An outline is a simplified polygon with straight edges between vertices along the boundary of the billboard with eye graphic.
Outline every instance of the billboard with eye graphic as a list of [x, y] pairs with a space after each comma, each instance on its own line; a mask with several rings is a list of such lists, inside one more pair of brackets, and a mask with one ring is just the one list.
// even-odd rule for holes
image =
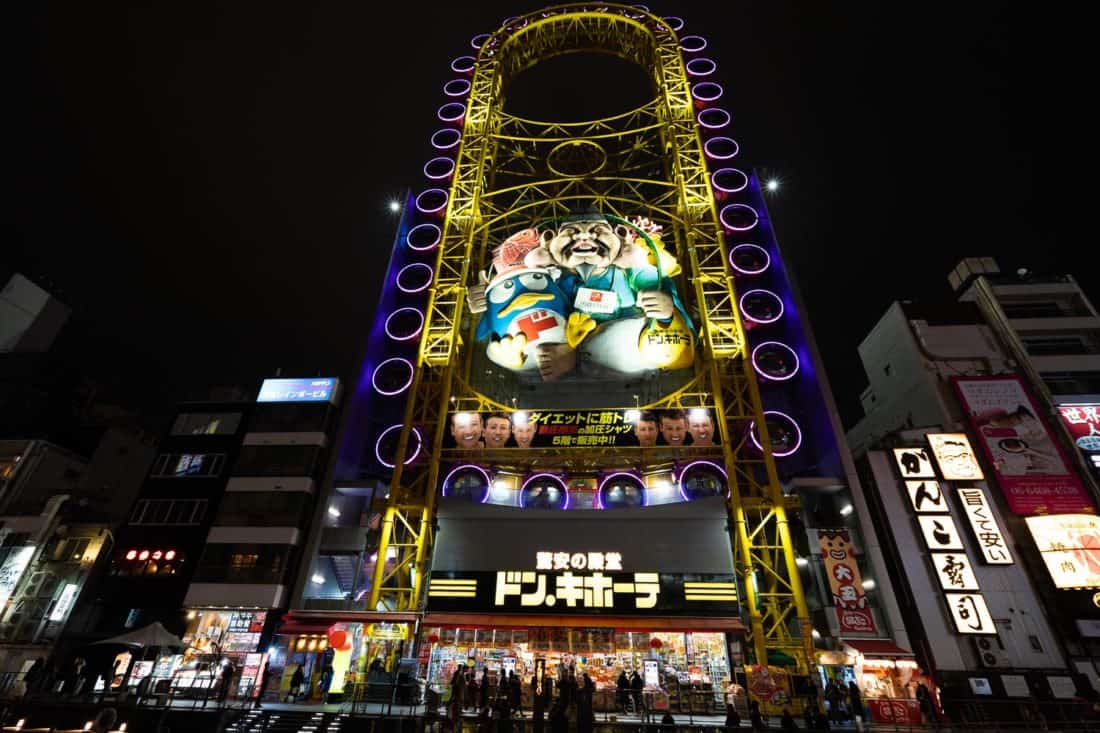
[[1095, 512], [1094, 505], [1077, 476], [1072, 473], [1062, 452], [1043, 421], [1037, 406], [1018, 377], [1008, 375], [985, 377], [955, 377], [952, 381], [970, 423], [1012, 511], [1021, 515]]

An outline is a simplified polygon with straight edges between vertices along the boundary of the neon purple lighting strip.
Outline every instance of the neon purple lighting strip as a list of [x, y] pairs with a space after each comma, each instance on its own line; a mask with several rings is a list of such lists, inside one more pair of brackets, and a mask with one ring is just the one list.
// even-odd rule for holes
[[690, 53], [695, 53], [704, 50], [707, 46], [707, 41], [703, 37], [696, 35], [683, 36], [680, 40], [680, 48], [684, 51]]
[[[764, 411], [765, 421], [768, 415], [777, 415], [787, 419], [794, 428], [796, 435], [796, 439], [794, 447], [790, 450], [786, 452], [773, 452], [773, 457], [785, 457], [790, 455], [797, 451], [801, 444], [802, 440], [802, 433], [796, 421], [787, 414], [777, 411]], [[763, 451], [755, 430], [755, 420], [750, 425], [750, 437], [757, 449]]]
[[[393, 396], [399, 394], [404, 391], [410, 386], [413, 379], [414, 368], [413, 364], [409, 360], [399, 357], [394, 357], [385, 360], [376, 367], [372, 376], [372, 385], [376, 392], [383, 396]], [[377, 376], [386, 365], [397, 362], [403, 364], [408, 367], [408, 378], [404, 385], [394, 390], [388, 391], [381, 389], [377, 383]]]
[[[711, 108], [700, 111], [697, 116], [697, 120], [701, 127], [711, 130], [721, 129], [729, 124], [731, 120], [731, 116], [729, 112], [725, 110], [717, 108]], [[721, 122], [708, 122], [704, 117], [712, 117], [718, 114], [722, 120]]]
[[[764, 325], [776, 322], [781, 318], [784, 312], [784, 307], [781, 299], [774, 292], [764, 289], [754, 289], [748, 291], [742, 295], [739, 301], [739, 306], [742, 314], [752, 322]], [[754, 317], [745, 310], [744, 303], [747, 297], [755, 293], [764, 293], [774, 298], [779, 304], [779, 313], [773, 318], [766, 320], [762, 320]]]
[[[456, 147], [461, 141], [461, 132], [452, 128], [445, 128], [438, 131], [431, 136], [431, 144], [438, 150], [447, 150]], [[453, 140], [445, 143], [440, 141], [439, 137], [444, 134], [449, 135], [453, 135]]]
[[453, 60], [450, 67], [453, 72], [460, 73], [467, 73], [473, 70], [477, 60], [472, 56], [465, 55], [457, 57]]
[[[747, 187], [749, 182], [748, 178], [742, 171], [732, 168], [723, 168], [714, 172], [711, 177], [712, 186], [717, 190], [724, 193], [734, 193], [742, 191]], [[736, 188], [727, 188], [719, 183], [719, 176], [734, 174], [741, 177], [742, 182]]]
[[704, 465], [709, 466], [718, 471], [727, 483], [727, 496], [729, 495], [730, 489], [728, 485], [728, 476], [723, 467], [716, 463], [706, 460], [696, 460], [687, 464], [680, 470], [679, 474], [676, 478], [678, 491], [685, 502], [690, 500], [683, 487], [683, 478], [691, 468], [696, 465]]
[[643, 481], [636, 474], [620, 471], [608, 475], [603, 478], [599, 484], [597, 490], [597, 500], [598, 508], [602, 510], [605, 509], [602, 500], [602, 495], [603, 489], [607, 482], [616, 476], [625, 476], [634, 479], [641, 488], [642, 492], [642, 506], [648, 506], [648, 492]]
[[[446, 208], [449, 196], [446, 190], [439, 188], [432, 188], [424, 191], [417, 196], [416, 201], [416, 206], [418, 211], [428, 214], [432, 213], [436, 213]], [[425, 208], [421, 202], [423, 198], [433, 193], [437, 193], [441, 195], [442, 202], [434, 208]]]
[[[388, 434], [394, 430], [400, 430], [403, 426], [400, 424], [395, 424], [383, 431], [376, 443], [375, 452], [378, 462], [382, 465], [388, 468], [394, 468], [396, 463], [391, 463], [382, 458], [379, 448], [382, 442]], [[416, 447], [411, 457], [405, 460], [403, 465], [408, 465], [414, 461], [418, 456], [422, 446], [422, 438], [418, 428], [413, 428], [410, 435], [410, 441], [415, 437], [416, 443]]]
[[686, 22], [682, 18], [675, 16], [670, 16], [662, 18], [669, 26], [671, 30], [677, 32], [683, 28]]
[[483, 497], [478, 503], [482, 504], [486, 503], [490, 495], [492, 484], [489, 474], [483, 467], [476, 464], [468, 463], [457, 466], [448, 473], [443, 482], [442, 496], [447, 497], [447, 490], [451, 477], [458, 471], [469, 468], [473, 468], [482, 474], [486, 482], [486, 489]]
[[520, 507], [526, 508], [524, 502], [524, 493], [528, 485], [534, 480], [541, 477], [547, 477], [552, 479], [559, 484], [565, 497], [565, 503], [562, 508], [562, 510], [568, 509], [570, 501], [570, 496], [565, 482], [557, 475], [550, 473], [543, 472], [534, 474], [527, 478], [522, 485], [520, 491]]
[[[428, 251], [435, 248], [439, 244], [441, 236], [441, 229], [437, 225], [429, 223], [424, 223], [412, 228], [409, 232], [406, 238], [406, 244], [415, 251]], [[412, 244], [413, 233], [422, 229], [434, 229], [436, 233], [434, 241], [425, 246], [416, 246]]]
[[685, 66], [687, 73], [692, 76], [701, 77], [708, 76], [716, 71], [717, 65], [713, 60], [703, 57], [698, 57], [688, 61]]
[[[424, 165], [423, 172], [426, 177], [432, 180], [442, 180], [450, 177], [455, 169], [455, 163], [453, 159], [444, 156], [440, 156], [431, 159]], [[447, 167], [443, 173], [431, 173], [430, 168], [438, 162], [442, 163]]]
[[[736, 245], [730, 252], [729, 259], [731, 267], [739, 274], [748, 275], [757, 275], [762, 273], [767, 270], [770, 265], [770, 255], [761, 247], [757, 245], [747, 243]], [[760, 268], [756, 270], [745, 269], [735, 264], [734, 255], [740, 248], [750, 248], [758, 250], [764, 255], [765, 261], [764, 265]]]
[[[754, 368], [760, 376], [771, 381], [781, 382], [786, 381], [792, 378], [798, 373], [800, 366], [800, 362], [796, 352], [787, 345], [777, 341], [765, 341], [756, 346], [752, 352], [751, 357]], [[778, 377], [769, 375], [760, 368], [756, 361], [757, 352], [763, 347], [769, 345], [778, 346], [790, 353], [794, 360], [794, 368], [789, 375]]]
[[[396, 341], [407, 341], [416, 338], [420, 333], [424, 324], [424, 316], [423, 312], [415, 308], [409, 307], [405, 307], [395, 310], [387, 319], [385, 325], [385, 331], [388, 337]], [[410, 311], [416, 314], [419, 319], [419, 324], [415, 331], [409, 335], [401, 336], [394, 335], [391, 331], [391, 322], [393, 318], [405, 311]]]
[[437, 112], [438, 119], [445, 122], [455, 122], [463, 118], [465, 111], [465, 105], [457, 102], [449, 102], [440, 107]]
[[[401, 291], [408, 294], [412, 294], [420, 292], [426, 289], [431, 283], [433, 279], [434, 271], [432, 267], [425, 263], [412, 263], [402, 268], [399, 272], [396, 279], [396, 284]], [[417, 287], [408, 287], [402, 283], [402, 276], [407, 272], [413, 272], [421, 268], [427, 271], [428, 276], [424, 284]]]
[[723, 93], [723, 88], [719, 84], [712, 82], [700, 82], [692, 87], [691, 92], [694, 99], [703, 102], [711, 102], [715, 101], [721, 97]]
[[[727, 160], [736, 156], [739, 152], [739, 146], [737, 142], [731, 138], [722, 136], [718, 136], [708, 139], [704, 144], [704, 151], [708, 158], [716, 160]], [[712, 143], [716, 146], [723, 144], [728, 144], [732, 146], [732, 152], [723, 155], [716, 152], [711, 148]]]
[[490, 35], [492, 34], [485, 33], [476, 35], [471, 39], [470, 44], [474, 49], [480, 50], [488, 39], [492, 36]]
[[449, 81], [444, 85], [443, 90], [446, 95], [450, 97], [462, 97], [469, 93], [471, 86], [470, 81], [465, 79], [454, 79]]
[[[745, 204], [736, 203], [725, 206], [721, 211], [719, 217], [723, 225], [732, 231], [747, 231], [755, 227], [759, 221], [759, 216], [756, 211], [752, 207]], [[753, 218], [751, 224], [739, 227], [731, 224], [726, 220], [726, 212], [738, 210], [745, 209], [752, 213]]]

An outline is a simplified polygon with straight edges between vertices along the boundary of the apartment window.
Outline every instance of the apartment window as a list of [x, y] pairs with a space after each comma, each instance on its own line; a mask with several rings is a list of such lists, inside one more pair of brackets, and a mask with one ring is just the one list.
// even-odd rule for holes
[[258, 405], [249, 421], [248, 432], [327, 432], [334, 409], [331, 404], [327, 403], [302, 403], [298, 404], [274, 403]]
[[53, 560], [59, 562], [77, 562], [81, 561], [90, 543], [90, 538], [84, 537], [70, 538], [57, 539], [52, 547], [48, 552], [48, 556]]
[[207, 499], [147, 499], [138, 501], [131, 518], [130, 525], [195, 525], [201, 523], [206, 513], [207, 505]]
[[160, 454], [154, 462], [151, 475], [157, 477], [208, 477], [220, 475], [225, 459], [225, 454], [191, 453], [181, 454]]
[[221, 526], [261, 526], [300, 527], [308, 512], [312, 499], [310, 495], [299, 492], [227, 492], [221, 501], [215, 523]]
[[1031, 356], [1057, 355], [1080, 355], [1092, 353], [1093, 351], [1083, 338], [1077, 335], [1057, 336], [1029, 337], [1020, 339]]
[[1081, 373], [1043, 373], [1043, 380], [1053, 395], [1065, 395], [1100, 394], [1100, 375], [1094, 372], [1085, 372]]
[[286, 545], [260, 544], [208, 544], [205, 549], [195, 576], [195, 582], [257, 583], [266, 584], [278, 584], [283, 582], [284, 571], [287, 566], [292, 548]]
[[177, 416], [171, 431], [171, 435], [228, 435], [236, 433], [239, 427], [242, 415], [238, 412], [228, 412], [224, 413], [182, 413]]
[[257, 446], [244, 446], [234, 466], [233, 475], [238, 476], [312, 476], [318, 466], [323, 449], [316, 446], [292, 445], [269, 445]]

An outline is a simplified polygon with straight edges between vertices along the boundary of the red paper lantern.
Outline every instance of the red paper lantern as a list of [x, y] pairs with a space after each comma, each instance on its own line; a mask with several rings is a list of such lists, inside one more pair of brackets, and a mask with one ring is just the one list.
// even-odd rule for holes
[[347, 631], [343, 630], [336, 630], [329, 633], [329, 646], [335, 650], [344, 650], [350, 647], [350, 640]]
[[430, 633], [427, 638], [428, 642], [433, 644], [437, 643], [440, 639], [439, 635], [435, 633]]
[[650, 641], [650, 646], [655, 649], [659, 649], [663, 646], [663, 642], [658, 638], [652, 638]]

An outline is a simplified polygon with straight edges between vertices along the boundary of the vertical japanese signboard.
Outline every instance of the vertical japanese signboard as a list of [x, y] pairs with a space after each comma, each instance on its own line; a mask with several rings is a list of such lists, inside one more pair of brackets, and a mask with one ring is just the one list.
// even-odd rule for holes
[[1004, 533], [993, 515], [992, 509], [983, 490], [977, 487], [959, 487], [956, 492], [986, 564], [1013, 564], [1013, 558], [1008, 548]]
[[818, 537], [841, 632], [851, 632], [868, 633], [876, 631], [876, 626], [863, 589], [861, 576], [853, 550], [850, 536], [847, 530], [819, 530]]
[[1039, 410], [1017, 376], [996, 376], [992, 377], [955, 377], [952, 382], [1013, 513], [1024, 515], [1087, 512], [1095, 512], [1093, 503], [1078, 478], [1068, 467], [1064, 456], [1039, 415]]

